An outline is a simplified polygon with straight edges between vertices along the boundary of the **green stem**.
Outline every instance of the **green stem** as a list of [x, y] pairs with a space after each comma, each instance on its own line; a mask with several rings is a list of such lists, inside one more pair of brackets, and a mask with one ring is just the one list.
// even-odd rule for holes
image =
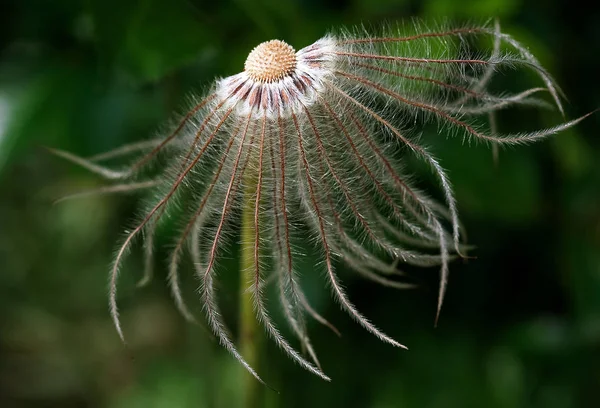
[[[255, 220], [256, 178], [252, 171], [247, 172], [251, 174], [244, 175], [244, 195], [241, 232], [240, 279], [240, 336], [239, 340], [242, 357], [256, 370], [260, 364], [261, 338], [261, 329], [256, 318], [252, 291], [247, 290], [248, 283], [254, 281], [254, 264]], [[261, 407], [262, 385], [244, 369], [243, 379], [244, 407], [252, 408]]]

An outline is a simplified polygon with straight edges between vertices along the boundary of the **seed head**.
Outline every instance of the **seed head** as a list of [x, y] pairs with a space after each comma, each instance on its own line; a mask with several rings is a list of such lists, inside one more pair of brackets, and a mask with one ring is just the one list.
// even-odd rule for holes
[[[144, 236], [147, 267], [144, 282], [150, 279], [156, 224], [180, 201], [181, 226], [169, 258], [169, 281], [177, 307], [187, 319], [194, 320], [182, 297], [179, 280], [180, 259], [187, 247], [202, 286], [200, 290], [209, 324], [221, 342], [255, 377], [259, 376], [239, 354], [225, 325], [216, 297], [219, 262], [227, 242], [235, 239], [242, 211], [253, 210], [254, 241], [243, 244], [254, 247], [254, 279], [247, 283], [254, 297], [257, 317], [280, 348], [304, 368], [328, 380], [320, 367], [306, 330], [305, 315], [333, 327], [308, 304], [300, 283], [301, 275], [319, 271], [297, 269], [304, 245], [315, 244], [322, 257], [314, 268], [323, 272], [335, 299], [354, 320], [383, 341], [398, 347], [405, 347], [384, 333], [357, 310], [348, 297], [335, 269], [336, 260], [364, 277], [395, 289], [415, 286], [399, 277], [398, 263], [439, 267], [438, 314], [444, 298], [450, 261], [465, 254], [453, 190], [443, 166], [418, 136], [421, 124], [432, 119], [441, 124], [439, 133], [460, 133], [466, 138], [494, 145], [511, 145], [533, 142], [577, 124], [583, 117], [548, 129], [503, 135], [495, 127], [494, 112], [513, 106], [549, 106], [535, 95], [546, 89], [562, 112], [555, 82], [526, 48], [496, 27], [443, 27], [431, 31], [417, 24], [409, 29], [399, 26], [380, 36], [366, 37], [347, 33], [329, 35], [296, 52], [286, 43], [276, 40], [260, 44], [249, 55], [243, 72], [217, 81], [209, 94], [202, 97], [165, 138], [129, 145], [88, 160], [61, 151], [56, 153], [109, 179], [129, 180], [137, 177], [160, 152], [167, 161], [166, 167], [153, 167], [155, 175], [149, 182], [134, 180], [103, 188], [99, 193], [154, 188], [157, 193], [141, 220], [130, 229], [117, 254], [110, 276], [110, 310], [119, 334], [123, 338], [117, 312], [116, 293], [118, 271], [135, 238]], [[492, 92], [489, 85], [498, 69], [533, 69], [543, 85], [513, 94]], [[437, 177], [443, 202], [438, 202], [412, 184], [414, 177], [403, 158], [412, 155], [425, 162]], [[302, 356], [280, 333], [265, 302], [265, 285], [275, 284], [285, 319], [309, 357]], [[144, 153], [134, 164], [119, 171], [103, 166], [100, 161], [137, 153]], [[478, 49], [483, 39], [490, 45]]]
[[278, 40], [271, 40], [260, 44], [251, 51], [245, 63], [245, 71], [251, 79], [258, 82], [265, 83], [270, 83], [278, 81], [291, 74], [296, 67], [297, 62], [294, 48], [282, 41]]

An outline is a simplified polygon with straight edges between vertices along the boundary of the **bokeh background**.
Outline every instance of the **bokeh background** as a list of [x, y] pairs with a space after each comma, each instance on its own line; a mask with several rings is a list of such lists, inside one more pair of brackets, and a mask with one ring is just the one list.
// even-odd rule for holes
[[[164, 278], [165, 250], [158, 252], [157, 277], [147, 288], [134, 289], [141, 272], [140, 250], [134, 251], [121, 279], [120, 301], [128, 345], [122, 345], [107, 314], [107, 270], [124, 225], [134, 216], [141, 195], [93, 197], [53, 204], [54, 199], [79, 189], [101, 186], [103, 180], [47, 154], [40, 146], [53, 146], [86, 156], [148, 137], [194, 94], [215, 77], [239, 73], [250, 48], [267, 39], [280, 38], [300, 49], [335, 27], [420, 17], [480, 21], [498, 16], [504, 29], [529, 46], [559, 82], [568, 98], [567, 116], [573, 118], [600, 107], [600, 12], [575, 0], [537, 2], [521, 0], [292, 0], [103, 0], [2, 0], [0, 8], [0, 407], [236, 407], [241, 402], [241, 367], [199, 327], [187, 324], [175, 311]], [[600, 407], [600, 117], [597, 113], [570, 131], [535, 145], [503, 151], [497, 166], [485, 147], [469, 147], [438, 134], [425, 135], [454, 181], [460, 212], [478, 259], [453, 263], [447, 299], [438, 328], [434, 328], [437, 270], [421, 270], [422, 289], [403, 293], [343, 274], [350, 296], [367, 316], [411, 349], [407, 353], [382, 344], [338, 310], [319, 276], [305, 276], [306, 291], [314, 304], [343, 334], [341, 338], [312, 321], [309, 328], [324, 368], [334, 381], [326, 383], [299, 368], [270, 344], [261, 374], [279, 393], [265, 390], [265, 407], [446, 407], [549, 408]], [[558, 112], [522, 110], [500, 115], [500, 130], [534, 129], [562, 122]], [[236, 323], [236, 258], [231, 256], [231, 273], [223, 277], [223, 307], [231, 327]], [[190, 276], [188, 297], [192, 302], [196, 283]], [[157, 243], [163, 248], [170, 243], [167, 232]]]

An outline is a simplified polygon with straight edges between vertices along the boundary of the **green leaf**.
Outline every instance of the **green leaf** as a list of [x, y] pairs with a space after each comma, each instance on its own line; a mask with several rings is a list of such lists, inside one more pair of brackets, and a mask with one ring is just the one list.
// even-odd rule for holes
[[95, 29], [98, 50], [103, 63], [125, 73], [128, 78], [137, 81], [154, 81], [181, 67], [192, 63], [198, 56], [214, 39], [209, 30], [197, 17], [192, 6], [180, 1], [169, 2], [165, 0], [142, 0], [135, 2], [111, 0], [106, 2], [94, 0], [91, 4], [92, 18]]

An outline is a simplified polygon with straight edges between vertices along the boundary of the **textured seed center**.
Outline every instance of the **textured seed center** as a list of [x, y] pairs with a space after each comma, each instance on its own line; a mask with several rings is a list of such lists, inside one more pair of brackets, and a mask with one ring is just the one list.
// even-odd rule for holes
[[297, 62], [294, 48], [282, 41], [278, 40], [272, 40], [260, 44], [253, 49], [249, 55], [245, 63], [245, 71], [253, 80], [265, 83], [270, 83], [278, 81], [291, 74], [296, 67]]

